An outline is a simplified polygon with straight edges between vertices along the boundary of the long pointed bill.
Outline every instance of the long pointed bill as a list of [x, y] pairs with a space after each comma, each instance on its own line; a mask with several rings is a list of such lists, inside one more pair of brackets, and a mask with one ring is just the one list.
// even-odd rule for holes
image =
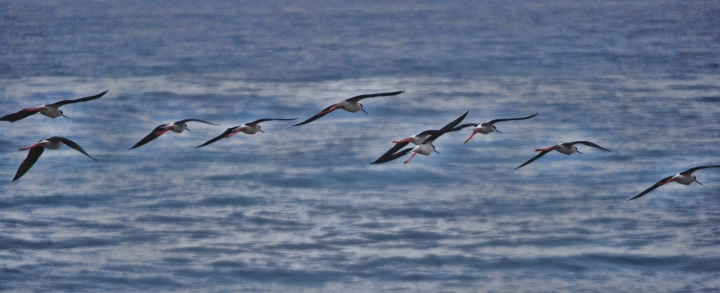
[[407, 164], [416, 154], [417, 156], [417, 152], [413, 152], [413, 153], [409, 159], [405, 161], [404, 160], [404, 164]]
[[475, 135], [479, 132], [472, 132], [472, 134], [466, 139], [464, 143], [466, 143], [472, 139], [474, 135]]
[[62, 116], [68, 119], [71, 119], [69, 117], [64, 115], [65, 114], [61, 114]]
[[188, 130], [186, 131], [190, 132], [189, 127], [188, 129], [186, 125], [185, 130]]
[[30, 146], [22, 148], [19, 149], [19, 151], [29, 150], [30, 149], [40, 146], [40, 145], [41, 144], [37, 143], [35, 144], [34, 144]]
[[259, 131], [259, 132], [264, 133], [266, 133], [264, 131], [260, 130]]
[[361, 109], [361, 111], [365, 112], [366, 114], [370, 114], [363, 109]]
[[701, 185], [704, 185], [696, 179], [695, 178], [695, 182], [696, 182]]
[[578, 150], [576, 150], [577, 153], [582, 154], [584, 154]]
[[494, 130], [494, 131], [499, 133], [503, 133], [500, 131], [499, 131], [496, 127]]
[[440, 154], [438, 151], [434, 150], [433, 150], [435, 153]]

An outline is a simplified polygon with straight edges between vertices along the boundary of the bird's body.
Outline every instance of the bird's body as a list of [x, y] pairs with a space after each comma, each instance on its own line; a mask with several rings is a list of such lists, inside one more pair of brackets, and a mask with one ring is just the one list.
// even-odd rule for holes
[[532, 162], [537, 159], [554, 150], [560, 153], [567, 155], [571, 155], [576, 152], [582, 154], [582, 153], [577, 150], [576, 144], [582, 144], [596, 148], [606, 151], [611, 152], [611, 151], [600, 146], [594, 143], [587, 141], [576, 141], [570, 142], [559, 143], [555, 145], [549, 147], [536, 149], [539, 153], [532, 158], [527, 161], [514, 169], [520, 168]]
[[[464, 114], [444, 126], [438, 130], [426, 130], [416, 135], [405, 138], [405, 139], [392, 141], [397, 144], [387, 151], [387, 152], [371, 163], [372, 164], [378, 164], [388, 162], [394, 160], [407, 154], [412, 153], [411, 157], [405, 161], [406, 165], [416, 154], [427, 155], [436, 152], [435, 147], [432, 143], [441, 136], [446, 133], [459, 130], [456, 126], [466, 117], [469, 111], [466, 111]], [[417, 144], [417, 146], [410, 148], [400, 149], [409, 143]]]
[[416, 145], [420, 145], [421, 144], [431, 135], [438, 132], [440, 130], [427, 130], [420, 133], [400, 140], [396, 140], [392, 141], [393, 143], [398, 144], [403, 143], [407, 144], [408, 143], [412, 143]]
[[61, 106], [74, 103], [83, 102], [94, 100], [99, 98], [103, 96], [108, 90], [96, 95], [72, 100], [66, 100], [60, 101], [53, 103], [31, 108], [24, 108], [17, 112], [13, 113], [0, 117], [0, 121], [4, 121], [13, 122], [17, 121], [38, 113], [51, 118], [55, 118], [63, 116], [68, 117], [63, 114], [63, 111], [59, 109]]
[[309, 118], [304, 121], [292, 126], [298, 126], [306, 124], [318, 119], [331, 112], [340, 109], [353, 113], [360, 111], [367, 112], [363, 109], [363, 105], [359, 101], [366, 98], [380, 97], [383, 96], [390, 96], [399, 95], [405, 91], [397, 91], [395, 92], [391, 92], [371, 94], [361, 95], [350, 98], [342, 101], [333, 105], [327, 107], [323, 110], [319, 112], [315, 115]]
[[702, 185], [697, 179], [693, 172], [701, 169], [712, 168], [720, 168], [720, 165], [711, 165], [709, 166], [702, 166], [694, 167], [684, 171], [671, 176], [666, 177], [662, 179], [653, 185], [632, 198], [628, 199], [628, 201], [638, 198], [648, 193], [661, 186], [665, 185], [669, 183], [674, 182], [684, 185], [689, 185], [695, 182]]
[[288, 119], [282, 118], [265, 118], [254, 121], [236, 126], [226, 129], [226, 131], [219, 135], [196, 147], [197, 148], [205, 146], [215, 142], [223, 138], [229, 138], [241, 132], [252, 135], [258, 132], [263, 132], [259, 123], [266, 121], [279, 120], [295, 120], [298, 118], [292, 118]]
[[64, 145], [66, 145], [80, 152], [94, 160], [97, 160], [84, 151], [79, 145], [71, 140], [61, 137], [53, 136], [42, 140], [30, 146], [19, 149], [22, 150], [29, 150], [28, 155], [19, 167], [12, 181], [16, 180], [23, 176], [34, 164], [38, 159], [45, 149], [57, 149]]
[[459, 130], [467, 127], [471, 127], [472, 132], [470, 136], [465, 140], [465, 144], [472, 139], [474, 135], [479, 133], [482, 134], [488, 134], [494, 132], [502, 133], [496, 129], [495, 123], [506, 121], [524, 120], [529, 119], [534, 117], [539, 113], [535, 113], [535, 114], [528, 116], [516, 118], [507, 118], [495, 119], [488, 122], [482, 123], [468, 123], [457, 126], [454, 130]]
[[202, 120], [196, 119], [186, 119], [178, 121], [172, 123], [159, 125], [155, 129], [134, 145], [129, 149], [133, 149], [141, 146], [153, 140], [166, 132], [170, 131], [178, 133], [182, 133], [183, 131], [188, 130], [186, 123], [189, 122], [199, 122], [214, 125], [219, 125], [213, 123]]

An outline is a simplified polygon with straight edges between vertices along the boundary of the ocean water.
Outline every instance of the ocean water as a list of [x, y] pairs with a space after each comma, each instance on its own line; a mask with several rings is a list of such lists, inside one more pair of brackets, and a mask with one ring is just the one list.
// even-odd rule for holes
[[[36, 116], [0, 125], [0, 290], [27, 292], [183, 291], [344, 292], [720, 292], [720, 170], [708, 169], [695, 172], [702, 185], [668, 184], [637, 200], [625, 201], [662, 178], [698, 165], [720, 164], [720, 4], [716, 1], [429, 1], [415, 3], [348, 1], [0, 1], [0, 113], [110, 91], [97, 101], [62, 106], [69, 119]], [[469, 130], [444, 135], [434, 143], [440, 153], [376, 165], [369, 164], [393, 145], [390, 141], [444, 125], [469, 109], [465, 123], [540, 113], [534, 119], [497, 123], [500, 133], [477, 135], [465, 145]], [[264, 134], [240, 134], [202, 148], [193, 148], [232, 126], [262, 118], [308, 118], [327, 106], [358, 94], [405, 90], [402, 95], [363, 100], [367, 114], [337, 111], [309, 124], [293, 128], [291, 120], [263, 122]], [[71, 138], [99, 161], [95, 162], [67, 147], [46, 151], [31, 170], [15, 183], [10, 181], [27, 154], [16, 150], [53, 135]], [[574, 140], [589, 140], [613, 151], [607, 152], [580, 145], [581, 154], [567, 156], [554, 152], [518, 170], [513, 169], [536, 154], [534, 149]], [[205, 119], [221, 126], [188, 123], [191, 132], [169, 133], [137, 149], [128, 149], [157, 125], [187, 118]]]

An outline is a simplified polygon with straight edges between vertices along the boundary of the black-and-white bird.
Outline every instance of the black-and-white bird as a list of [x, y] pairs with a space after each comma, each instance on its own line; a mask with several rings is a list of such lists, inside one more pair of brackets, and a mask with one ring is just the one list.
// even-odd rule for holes
[[529, 116], [516, 118], [507, 118], [495, 119], [488, 122], [478, 124], [476, 123], [468, 123], [457, 126], [457, 130], [462, 129], [468, 127], [473, 127], [471, 135], [466, 139], [464, 143], [466, 143], [473, 138], [474, 135], [478, 133], [484, 134], [488, 134], [494, 132], [503, 133], [498, 130], [494, 124], [500, 122], [506, 121], [523, 120], [529, 119], [534, 117], [539, 114], [537, 113]]
[[167, 124], [159, 125], [151, 132], [130, 148], [133, 149], [141, 146], [153, 140], [168, 131], [172, 131], [177, 133], [181, 133], [185, 130], [189, 130], [186, 124], [188, 122], [199, 122], [214, 125], [219, 125], [214, 123], [213, 123], [202, 120], [196, 119], [186, 119]]
[[264, 118], [240, 125], [229, 128], [226, 131], [219, 135], [198, 146], [194, 147], [197, 148], [202, 147], [213, 143], [223, 138], [228, 138], [238, 133], [242, 132], [248, 134], [254, 134], [258, 132], [263, 132], [259, 123], [267, 121], [279, 120], [282, 121], [296, 120], [298, 118], [287, 118], [289, 119], [281, 118]]
[[[416, 154], [429, 155], [434, 152], [437, 152], [433, 143], [439, 137], [446, 133], [460, 130], [454, 128], [468, 115], [469, 110], [462, 115], [438, 130], [427, 130], [418, 135], [401, 140], [392, 141], [397, 144], [370, 164], [378, 164], [388, 162], [394, 160], [412, 152], [413, 153], [409, 159], [404, 162], [406, 165]], [[418, 146], [398, 150], [411, 142], [416, 143]], [[425, 139], [422, 137], [428, 137]]]
[[541, 152], [521, 165], [515, 168], [516, 169], [520, 168], [534, 161], [543, 156], [549, 152], [555, 150], [563, 154], [570, 155], [576, 152], [581, 154], [583, 153], [577, 150], [576, 144], [582, 144], [596, 148], [606, 151], [611, 152], [611, 151], [600, 146], [594, 143], [587, 141], [575, 141], [573, 142], [567, 142], [561, 143], [545, 148], [539, 148], [535, 150]]
[[98, 160], [91, 156], [85, 151], [75, 142], [66, 138], [56, 136], [52, 136], [38, 142], [30, 146], [18, 149], [21, 151], [29, 150], [27, 157], [20, 165], [12, 181], [16, 180], [23, 176], [35, 163], [41, 155], [45, 148], [50, 149], [59, 149], [63, 144], [76, 150], [96, 161]]
[[696, 182], [701, 185], [703, 185], [697, 179], [693, 172], [701, 169], [712, 168], [720, 168], [720, 165], [711, 165], [709, 166], [702, 166], [694, 167], [674, 175], [663, 178], [652, 186], [641, 192], [627, 201], [632, 200], [640, 197], [654, 190], [659, 187], [672, 182], [676, 182], [680, 184], [686, 185], [690, 185], [691, 183]]
[[72, 100], [64, 100], [53, 103], [40, 106], [32, 108], [25, 108], [17, 112], [0, 117], [0, 121], [5, 121], [14, 122], [25, 118], [35, 114], [39, 113], [48, 117], [52, 118], [56, 118], [61, 116], [69, 118], [62, 113], [64, 112], [58, 108], [64, 105], [94, 100], [99, 98], [106, 94], [108, 90], [103, 92], [96, 95], [86, 97]]
[[366, 98], [369, 98], [385, 96], [390, 96], [399, 95], [405, 91], [394, 91], [396, 92], [391, 92], [371, 94], [361, 95], [350, 98], [330, 106], [329, 106], [320, 112], [304, 121], [292, 126], [297, 126], [306, 124], [318, 119], [331, 112], [338, 109], [342, 109], [346, 111], [354, 113], [360, 111], [367, 113], [363, 108], [363, 105], [359, 101]]

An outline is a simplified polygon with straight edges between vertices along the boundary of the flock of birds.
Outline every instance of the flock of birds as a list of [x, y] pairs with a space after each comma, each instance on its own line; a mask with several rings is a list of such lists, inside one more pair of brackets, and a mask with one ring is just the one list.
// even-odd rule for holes
[[[484, 123], [470, 123], [460, 124], [467, 115], [468, 111], [439, 129], [427, 130], [406, 138], [392, 141], [395, 145], [370, 164], [386, 163], [412, 153], [410, 157], [404, 161], [405, 165], [418, 154], [427, 156], [436, 151], [433, 142], [445, 133], [453, 132], [468, 128], [472, 130], [471, 135], [465, 140], [465, 144], [478, 133], [487, 134], [498, 131], [495, 124], [500, 122], [521, 120], [525, 120], [535, 117], [538, 113], [523, 117], [495, 119]], [[27, 147], [20, 148], [20, 151], [29, 150], [27, 157], [20, 165], [12, 181], [18, 180], [32, 167], [46, 149], [57, 149], [64, 145], [74, 149], [94, 160], [79, 144], [67, 138], [52, 136]], [[96, 95], [70, 100], [64, 100], [53, 103], [31, 108], [24, 108], [17, 112], [0, 117], [0, 121], [14, 122], [38, 113], [51, 118], [63, 117], [68, 118], [59, 108], [65, 105], [96, 100], [106, 94], [107, 90]], [[360, 101], [367, 98], [383, 97], [399, 95], [405, 91], [395, 91], [393, 92], [359, 95], [329, 106], [308, 119], [292, 126], [298, 126], [310, 123], [336, 110], [340, 109], [354, 113], [360, 111], [367, 113]], [[695, 182], [702, 185], [693, 173], [698, 170], [709, 168], [720, 168], [720, 164], [694, 167], [674, 175], [663, 178], [653, 185], [628, 200], [636, 199], [668, 183], [675, 182], [685, 185], [689, 185]], [[260, 123], [268, 121], [290, 121], [298, 118], [264, 118], [229, 128], [219, 135], [196, 147], [203, 147], [242, 132], [248, 134], [262, 132]], [[588, 141], [573, 141], [560, 143], [549, 147], [536, 149], [539, 153], [514, 169], [525, 166], [540, 158], [553, 150], [566, 155], [571, 155], [576, 152], [581, 154], [576, 145], [580, 144], [606, 151], [612, 152], [595, 143]], [[198, 119], [185, 119], [171, 123], [159, 125], [129, 149], [134, 149], [146, 144], [169, 131], [180, 133], [187, 129], [187, 122], [196, 122], [214, 125], [218, 124]], [[417, 146], [402, 149], [411, 143]]]

